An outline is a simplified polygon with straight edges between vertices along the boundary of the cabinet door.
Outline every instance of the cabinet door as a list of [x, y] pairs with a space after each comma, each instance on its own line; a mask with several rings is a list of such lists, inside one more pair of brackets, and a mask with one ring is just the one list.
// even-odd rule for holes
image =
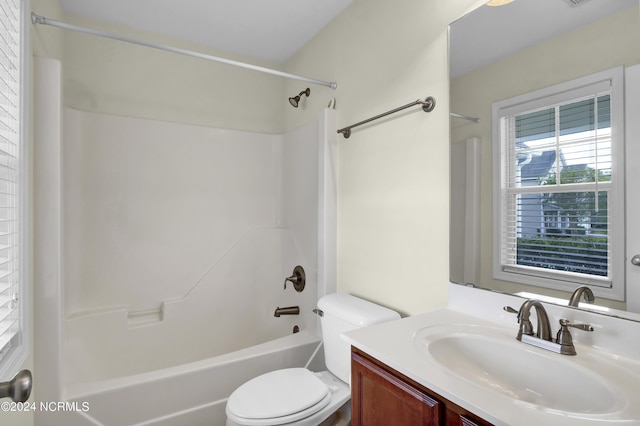
[[423, 391], [391, 373], [379, 365], [357, 353], [353, 351], [352, 356], [352, 426], [438, 426], [443, 424], [444, 411], [441, 403]]
[[450, 404], [446, 404], [446, 411], [445, 415], [446, 419], [445, 426], [492, 426], [492, 424], [480, 418], [456, 405], [452, 403], [448, 403]]

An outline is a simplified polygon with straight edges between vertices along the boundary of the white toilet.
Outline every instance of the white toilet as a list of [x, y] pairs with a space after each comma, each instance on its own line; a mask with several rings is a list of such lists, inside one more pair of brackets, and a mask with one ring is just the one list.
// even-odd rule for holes
[[350, 330], [400, 318], [397, 312], [344, 293], [334, 293], [322, 297], [318, 303], [318, 308], [322, 311], [321, 324], [325, 361], [328, 370], [316, 373], [304, 368], [292, 368], [273, 371], [259, 376], [246, 382], [234, 391], [229, 398], [226, 406], [227, 426], [276, 425], [316, 426], [329, 417], [350, 399], [350, 345], [341, 338], [341, 334]]

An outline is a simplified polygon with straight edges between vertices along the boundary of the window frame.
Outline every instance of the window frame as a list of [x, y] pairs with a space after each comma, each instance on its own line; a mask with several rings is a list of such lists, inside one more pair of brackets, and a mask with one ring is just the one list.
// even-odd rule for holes
[[31, 168], [29, 160], [30, 156], [30, 139], [29, 124], [30, 110], [29, 106], [30, 86], [30, 50], [29, 31], [31, 23], [30, 12], [31, 14], [30, 0], [18, 0], [20, 4], [20, 30], [21, 34], [20, 49], [20, 117], [19, 130], [20, 128], [18, 175], [18, 192], [19, 204], [17, 209], [20, 222], [18, 227], [19, 237], [19, 295], [18, 300], [19, 332], [19, 343], [10, 349], [0, 362], [0, 380], [6, 380], [13, 377], [17, 371], [21, 369], [31, 351], [31, 302], [30, 285], [31, 281], [30, 232], [31, 215], [30, 192], [30, 178]]
[[[597, 296], [614, 300], [625, 300], [624, 257], [625, 250], [624, 229], [625, 223], [624, 174], [624, 68], [620, 66], [500, 101], [492, 104], [493, 159], [493, 275], [495, 279], [563, 291], [572, 291], [580, 285], [589, 285]], [[602, 279], [570, 279], [565, 275], [552, 270], [527, 272], [522, 269], [510, 268], [502, 262], [503, 247], [502, 240], [504, 217], [502, 193], [504, 178], [504, 166], [502, 159], [501, 119], [507, 116], [560, 103], [567, 102], [588, 94], [593, 94], [603, 85], [608, 85], [611, 93], [611, 139], [616, 142], [612, 149], [612, 187], [609, 192], [609, 205], [615, 205], [609, 219], [611, 281], [609, 286], [603, 286]]]

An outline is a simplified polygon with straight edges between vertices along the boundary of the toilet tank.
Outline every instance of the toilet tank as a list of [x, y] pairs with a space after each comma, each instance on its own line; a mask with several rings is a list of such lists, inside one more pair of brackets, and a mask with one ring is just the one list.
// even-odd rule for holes
[[347, 331], [401, 318], [399, 314], [392, 310], [345, 293], [332, 293], [321, 298], [318, 303], [318, 307], [323, 313], [321, 320], [322, 337], [324, 345], [325, 362], [329, 371], [346, 383], [350, 383], [351, 348], [349, 344], [341, 338], [341, 334]]

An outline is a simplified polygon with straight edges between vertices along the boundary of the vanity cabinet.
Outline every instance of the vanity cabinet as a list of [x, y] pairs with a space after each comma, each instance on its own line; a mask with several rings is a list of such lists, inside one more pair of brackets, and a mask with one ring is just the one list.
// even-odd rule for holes
[[352, 378], [352, 425], [357, 426], [455, 426], [487, 426], [492, 425], [401, 374], [356, 348], [352, 348], [352, 360], [351, 364]]

